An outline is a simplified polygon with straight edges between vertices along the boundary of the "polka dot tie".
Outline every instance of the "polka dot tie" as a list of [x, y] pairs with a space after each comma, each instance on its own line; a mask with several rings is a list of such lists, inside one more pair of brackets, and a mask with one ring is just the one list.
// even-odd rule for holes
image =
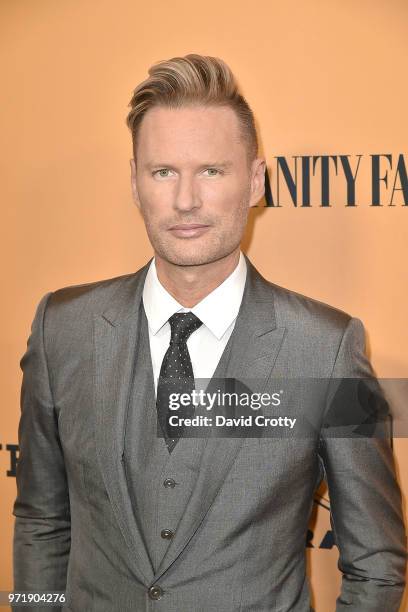
[[168, 421], [170, 416], [185, 418], [191, 417], [194, 411], [194, 405], [181, 406], [176, 410], [169, 410], [170, 394], [177, 393], [191, 393], [195, 387], [194, 375], [191, 360], [187, 346], [187, 341], [191, 334], [203, 324], [198, 317], [191, 312], [186, 313], [175, 313], [170, 317], [171, 335], [170, 343], [162, 363], [158, 383], [156, 408], [157, 406], [158, 419], [168, 450], [172, 452], [183, 432], [183, 427], [171, 426]]

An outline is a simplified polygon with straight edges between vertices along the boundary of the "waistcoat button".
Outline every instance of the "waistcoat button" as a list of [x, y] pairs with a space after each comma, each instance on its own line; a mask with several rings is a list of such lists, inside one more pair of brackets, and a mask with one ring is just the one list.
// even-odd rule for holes
[[163, 483], [163, 485], [167, 488], [172, 487], [170, 488], [174, 488], [176, 484], [176, 482], [171, 478], [166, 478]]
[[156, 600], [160, 599], [163, 595], [163, 589], [158, 585], [152, 585], [148, 590], [149, 599]]
[[161, 532], [161, 536], [163, 539], [167, 539], [169, 540], [174, 536], [174, 532], [169, 529], [163, 529]]

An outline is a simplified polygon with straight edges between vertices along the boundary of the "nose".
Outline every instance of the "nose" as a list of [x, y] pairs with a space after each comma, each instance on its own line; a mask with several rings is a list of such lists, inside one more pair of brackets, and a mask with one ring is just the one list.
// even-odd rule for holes
[[187, 212], [195, 208], [199, 208], [201, 205], [197, 188], [195, 183], [194, 176], [185, 174], [184, 176], [180, 174], [179, 179], [177, 182], [177, 188], [175, 192], [174, 207], [177, 210], [183, 212]]

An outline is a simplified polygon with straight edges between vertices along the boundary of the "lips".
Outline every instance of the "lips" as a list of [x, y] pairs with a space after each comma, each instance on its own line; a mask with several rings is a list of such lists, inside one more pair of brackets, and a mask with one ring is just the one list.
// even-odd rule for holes
[[190, 229], [194, 229], [202, 227], [208, 227], [207, 225], [203, 224], [179, 224], [174, 226], [173, 226], [169, 229], [173, 230], [177, 230], [182, 229], [180, 230]]
[[187, 238], [192, 237], [196, 237], [200, 236], [208, 230], [210, 226], [202, 224], [178, 224], [171, 227], [169, 230], [172, 234], [178, 237], [182, 237]]

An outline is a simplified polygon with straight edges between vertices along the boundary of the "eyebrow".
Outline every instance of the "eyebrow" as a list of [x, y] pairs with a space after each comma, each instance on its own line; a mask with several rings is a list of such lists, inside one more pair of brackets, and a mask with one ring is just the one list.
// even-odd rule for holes
[[[203, 163], [199, 165], [200, 168], [215, 167], [224, 168], [228, 168], [233, 166], [233, 161], [221, 161], [219, 162], [213, 162]], [[174, 164], [155, 162], [147, 162], [143, 164], [145, 168], [149, 169], [154, 168], [164, 167], [169, 168], [175, 168]]]

